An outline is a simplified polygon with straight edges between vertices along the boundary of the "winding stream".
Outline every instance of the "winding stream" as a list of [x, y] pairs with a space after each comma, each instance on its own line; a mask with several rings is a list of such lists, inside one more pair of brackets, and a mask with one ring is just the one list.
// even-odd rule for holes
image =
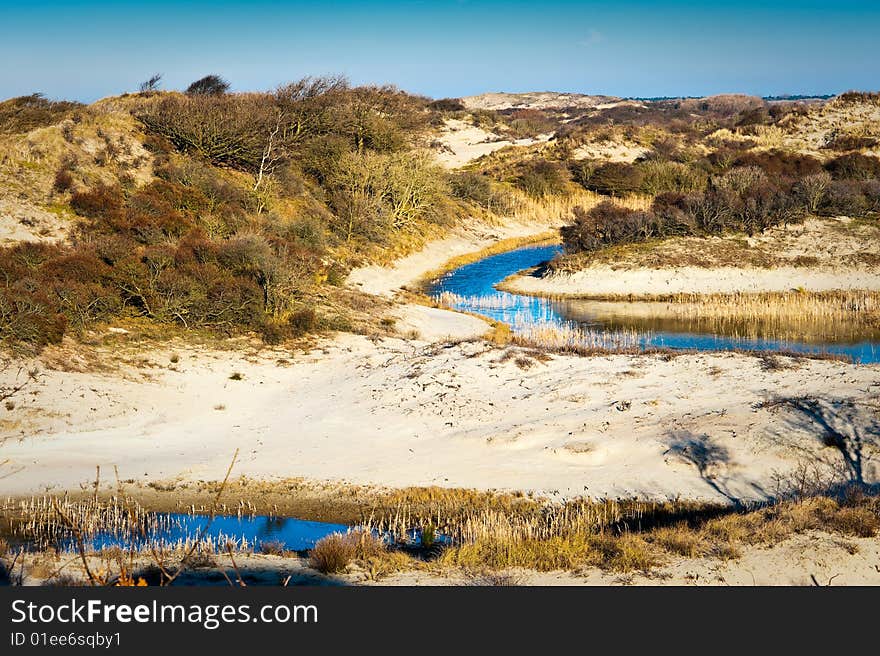
[[[877, 330], [854, 325], [800, 322], [795, 326], [775, 325], [770, 328], [735, 322], [714, 322], [703, 316], [676, 314], [674, 304], [655, 302], [622, 302], [548, 299], [500, 291], [495, 286], [510, 275], [544, 264], [561, 251], [558, 245], [524, 247], [487, 257], [445, 273], [430, 284], [427, 292], [442, 302], [459, 310], [477, 313], [508, 324], [513, 331], [527, 334], [536, 327], [548, 326], [578, 332], [627, 335], [628, 345], [709, 351], [739, 349], [777, 351], [822, 352], [845, 355], [860, 363], [880, 363], [880, 335]], [[99, 532], [88, 539], [89, 548], [145, 544], [157, 539], [169, 545], [185, 543], [199, 535], [205, 528], [205, 538], [221, 550], [229, 539], [239, 548], [261, 549], [268, 544], [290, 550], [307, 550], [328, 534], [345, 532], [350, 528], [344, 525], [270, 516], [217, 516], [212, 523], [202, 515], [158, 513], [153, 533], [134, 538], [129, 533], [110, 530]], [[73, 550], [75, 545], [69, 536], [58, 544], [62, 549]]]
[[768, 326], [740, 321], [715, 321], [705, 316], [683, 316], [670, 311], [671, 304], [656, 302], [626, 302], [548, 299], [500, 291], [495, 286], [512, 274], [544, 264], [562, 250], [559, 245], [529, 246], [490, 256], [450, 271], [431, 282], [427, 290], [430, 295], [459, 310], [481, 314], [510, 325], [513, 331], [522, 333], [537, 326], [548, 325], [602, 333], [627, 333], [638, 347], [660, 347], [709, 351], [733, 349], [827, 353], [847, 356], [860, 363], [880, 363], [880, 331], [841, 322], [799, 322], [795, 325]]

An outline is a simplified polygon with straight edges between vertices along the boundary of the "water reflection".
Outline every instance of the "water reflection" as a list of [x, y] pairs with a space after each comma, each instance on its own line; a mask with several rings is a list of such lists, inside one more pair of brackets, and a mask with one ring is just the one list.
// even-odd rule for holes
[[[88, 548], [99, 549], [116, 546], [127, 548], [132, 545], [148, 544], [157, 540], [166, 545], [182, 544], [199, 537], [204, 526], [209, 525], [204, 538], [209, 543], [217, 545], [222, 551], [227, 540], [239, 548], [255, 548], [258, 552], [262, 543], [276, 543], [288, 550], [297, 551], [311, 549], [317, 541], [331, 533], [346, 533], [350, 528], [345, 525], [262, 515], [249, 516], [219, 515], [209, 524], [209, 517], [204, 515], [176, 513], [158, 513], [156, 525], [160, 530], [142, 535], [133, 536], [127, 531], [113, 531], [99, 532], [88, 539]], [[72, 537], [66, 539], [59, 545], [62, 549], [73, 550], [76, 546]]]
[[567, 328], [574, 326], [604, 332], [636, 331], [639, 345], [701, 350], [723, 350], [740, 349], [818, 352], [846, 355], [859, 362], [880, 362], [880, 329], [867, 327], [841, 316], [811, 320], [802, 318], [783, 320], [759, 316], [760, 312], [746, 319], [714, 312], [710, 316], [696, 304], [630, 303], [575, 300], [551, 300], [499, 291], [494, 286], [514, 273], [540, 265], [553, 258], [562, 249], [557, 245], [526, 247], [487, 257], [449, 272], [432, 282], [427, 292], [457, 309], [481, 314], [510, 325], [516, 333], [538, 324], [549, 324]]

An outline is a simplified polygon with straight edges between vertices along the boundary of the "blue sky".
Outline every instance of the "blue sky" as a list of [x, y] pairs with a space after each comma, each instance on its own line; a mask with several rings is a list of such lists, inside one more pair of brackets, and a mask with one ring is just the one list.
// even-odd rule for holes
[[0, 98], [40, 91], [54, 98], [93, 99], [136, 89], [138, 83], [156, 72], [164, 73], [163, 88], [181, 88], [206, 73], [220, 73], [238, 90], [265, 89], [308, 74], [342, 73], [356, 83], [385, 82], [432, 97], [458, 96], [490, 91], [556, 90], [629, 96], [700, 95], [732, 91], [763, 95], [787, 93], [834, 93], [849, 89], [880, 89], [880, 2], [847, 0], [758, 2], [754, 0], [578, 2], [551, 0], [541, 3], [482, 0], [323, 2], [127, 2], [86, 1], [0, 2]]

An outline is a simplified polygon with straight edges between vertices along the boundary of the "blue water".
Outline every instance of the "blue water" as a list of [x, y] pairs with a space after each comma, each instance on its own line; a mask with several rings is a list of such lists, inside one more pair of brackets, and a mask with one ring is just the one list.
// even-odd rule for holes
[[[273, 517], [263, 515], [249, 516], [231, 516], [217, 515], [209, 526], [204, 538], [215, 541], [222, 550], [226, 541], [231, 540], [237, 545], [245, 544], [259, 551], [261, 543], [281, 543], [286, 550], [298, 551], [310, 549], [320, 539], [334, 533], [346, 533], [349, 529], [347, 525], [302, 520], [293, 518]], [[116, 546], [127, 548], [131, 545], [148, 544], [154, 540], [169, 545], [198, 537], [201, 531], [209, 522], [210, 516], [172, 513], [157, 513], [160, 529], [152, 534], [132, 536], [126, 532], [113, 532], [99, 533], [90, 538], [87, 545], [93, 549]], [[61, 549], [73, 550], [75, 546], [72, 539], [61, 540]]]
[[575, 325], [596, 330], [616, 330], [631, 328], [640, 331], [639, 344], [643, 347], [660, 347], [706, 351], [729, 350], [735, 349], [827, 353], [848, 356], [856, 362], [867, 363], [880, 362], [880, 343], [875, 339], [843, 339], [820, 343], [792, 340], [782, 340], [769, 337], [746, 337], [689, 330], [648, 330], [642, 333], [646, 321], [633, 319], [629, 322], [618, 314], [612, 319], [600, 312], [589, 310], [600, 305], [596, 303], [580, 304], [576, 301], [563, 301], [540, 298], [499, 291], [495, 286], [509, 276], [523, 270], [543, 264], [562, 251], [559, 245], [525, 247], [487, 257], [445, 273], [429, 285], [428, 293], [436, 297], [445, 292], [459, 297], [451, 305], [457, 309], [481, 314], [510, 325], [514, 329], [527, 323], [552, 323], [560, 325]]

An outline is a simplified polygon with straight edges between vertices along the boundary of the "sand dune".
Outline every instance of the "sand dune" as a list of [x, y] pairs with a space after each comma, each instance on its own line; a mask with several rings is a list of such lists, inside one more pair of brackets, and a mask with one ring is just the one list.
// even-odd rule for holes
[[[96, 465], [140, 482], [169, 479], [208, 480], [221, 478], [235, 448], [242, 452], [236, 473], [262, 478], [293, 477], [393, 486], [433, 485], [533, 491], [554, 496], [679, 496], [710, 499], [763, 497], [774, 492], [774, 477], [804, 461], [833, 461], [836, 453], [821, 446], [816, 425], [794, 412], [758, 407], [769, 398], [814, 395], [827, 404], [878, 395], [879, 368], [824, 361], [802, 361], [787, 370], [764, 372], [759, 359], [735, 354], [687, 355], [668, 360], [652, 356], [575, 357], [558, 355], [547, 361], [475, 341], [449, 345], [389, 339], [376, 343], [360, 336], [342, 336], [301, 357], [276, 351], [247, 356], [239, 353], [178, 349], [179, 363], [171, 365], [167, 353], [155, 352], [138, 368], [129, 365], [112, 374], [45, 371], [4, 426], [3, 456], [16, 473], [0, 479], [0, 494], [76, 488], [93, 479]], [[867, 430], [870, 408], [853, 415], [844, 430]], [[688, 457], [693, 450], [719, 454], [702, 466]]]

